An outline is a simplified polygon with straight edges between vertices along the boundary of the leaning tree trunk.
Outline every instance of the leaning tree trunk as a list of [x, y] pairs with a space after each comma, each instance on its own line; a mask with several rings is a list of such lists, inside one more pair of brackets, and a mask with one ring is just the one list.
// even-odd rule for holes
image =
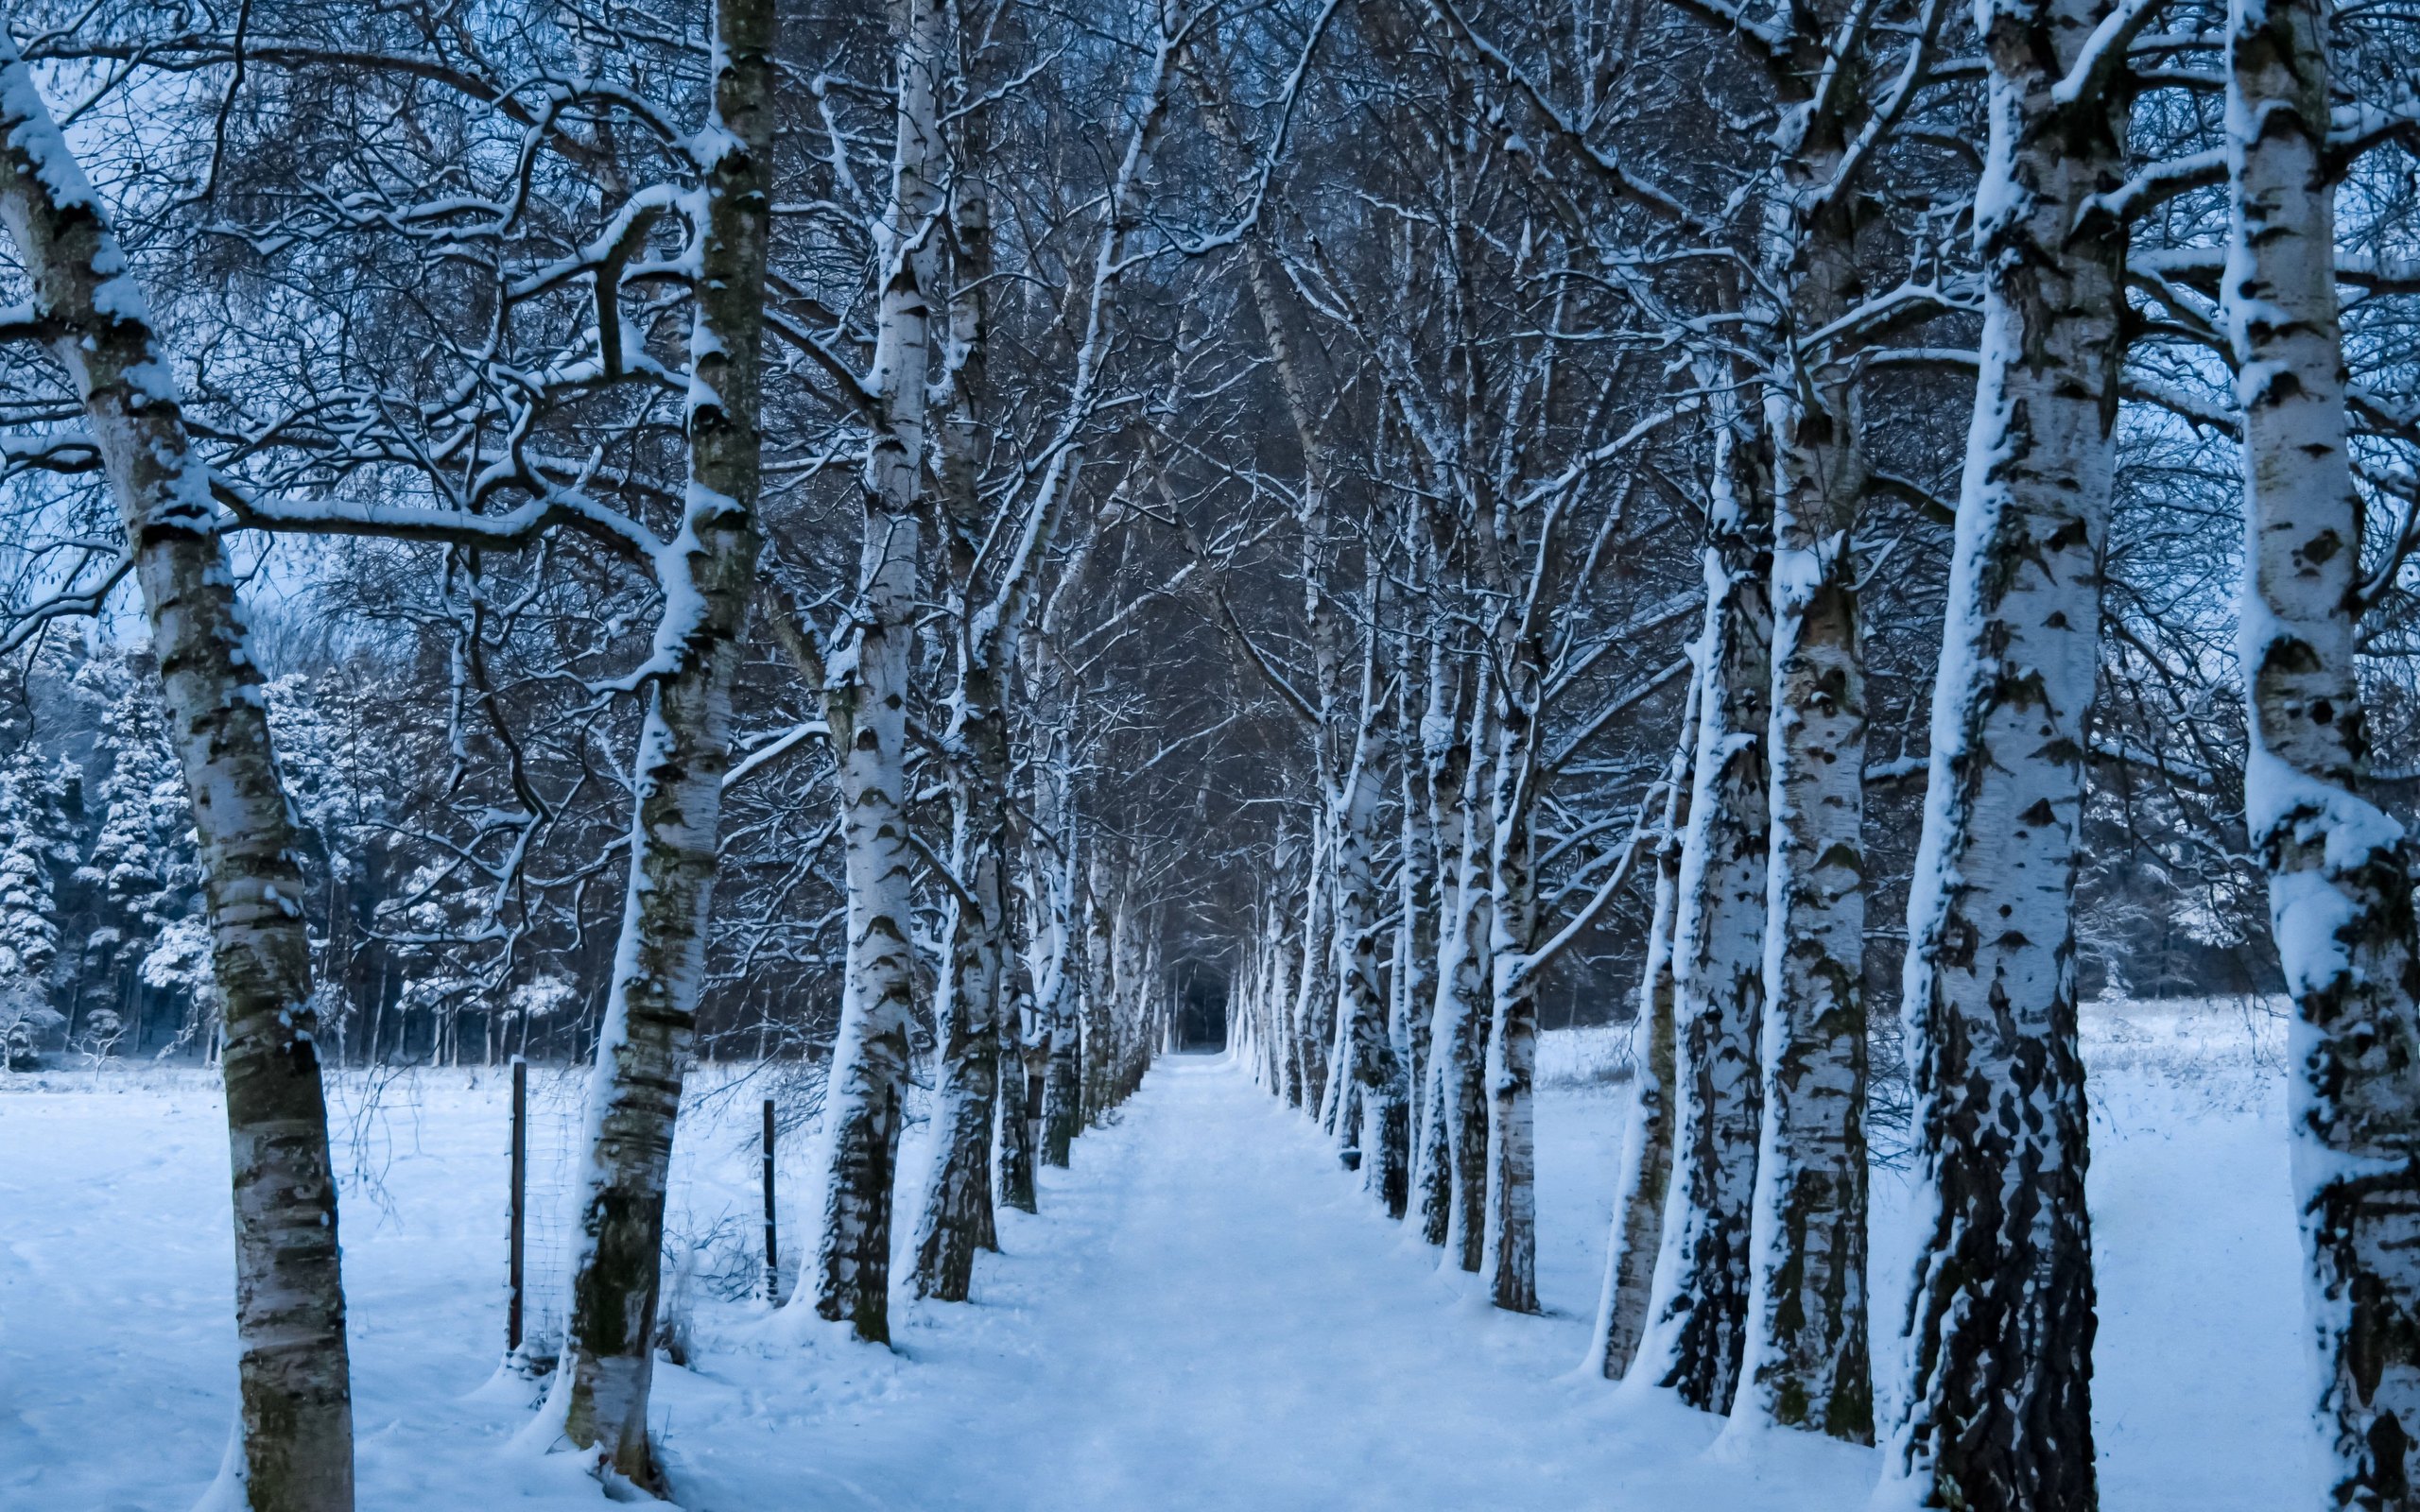
[[99, 201], [54, 124], [5, 26], [0, 26], [0, 211], [33, 289], [33, 315], [79, 392], [92, 439], [119, 508], [163, 679], [164, 700], [190, 800], [203, 869], [224, 1034], [220, 1053], [231, 1148], [240, 1408], [233, 1469], [251, 1512], [340, 1512], [354, 1504], [352, 1418], [335, 1181], [331, 1171], [297, 837], [271, 748], [260, 673], [216, 524], [208, 465], [193, 451], [167, 361]]
[[2322, 1383], [2319, 1411], [2332, 1450], [2327, 1504], [2369, 1508], [2420, 1506], [2420, 959], [2416, 959], [2409, 842], [2400, 826], [2361, 795], [2368, 743], [2356, 662], [2364, 516], [2348, 470], [2344, 363], [2334, 282], [2327, 9], [2314, 0], [2236, 1], [2230, 18], [2227, 133], [2236, 217], [2225, 291], [2243, 418], [2247, 586], [2243, 645], [2251, 745], [2245, 785], [2251, 839], [2269, 872], [2273, 930], [2296, 1011], [2293, 1159]]
[[1906, 1319], [1909, 1381], [1886, 1473], [1905, 1503], [2023, 1512], [2091, 1508], [2097, 1500], [2089, 1388], [2095, 1314], [2085, 1189], [2086, 1123], [2074, 985], [2072, 898], [2085, 776], [2083, 743], [2095, 678], [2101, 550], [2109, 510], [2121, 334], [2123, 228], [2093, 198], [2120, 185], [2124, 111], [2104, 86], [2067, 78], [2083, 47], [2114, 9], [2100, 0], [1999, 0], [1986, 9], [1992, 142], [1977, 232], [1986, 298], [1978, 390], [1950, 570], [1925, 818], [1911, 887], [1903, 1010], [1914, 1096], [1920, 1251]]
[[[1867, 1332], [1866, 1018], [1862, 992], [1864, 909], [1863, 775], [1866, 726], [1852, 535], [1862, 475], [1853, 372], [1848, 364], [1809, 355], [1807, 341], [1848, 313], [1858, 287], [1852, 194], [1836, 188], [1846, 148], [1839, 100], [1858, 97], [1853, 84], [1790, 111], [1766, 220], [1768, 288], [1780, 291], [1779, 350], [1763, 404], [1774, 458], [1770, 816], [1760, 1072], [1761, 1136], [1754, 1192], [1747, 1327], [1735, 1421], [1804, 1427], [1861, 1443], [1873, 1439], [1873, 1396]], [[1793, 31], [1802, 61], [1822, 60], [1831, 41], [1819, 26]]]
[[809, 1296], [818, 1316], [848, 1323], [861, 1340], [888, 1343], [888, 1285], [897, 1157], [909, 1069], [914, 990], [912, 850], [908, 838], [906, 713], [923, 581], [921, 542], [934, 253], [927, 229], [939, 208], [942, 161], [940, 90], [949, 48], [950, 11], [942, 0], [911, 0], [900, 61], [892, 180], [882, 237], [882, 283], [870, 390], [880, 413], [866, 460], [859, 615], [824, 684], [826, 720], [837, 753], [846, 880], [847, 959], [842, 1005], [824, 1106], [822, 1210]]
[[1633, 1097], [1628, 1118], [1595, 1346], [1599, 1371], [1608, 1379], [1620, 1379], [1628, 1373], [1645, 1332], [1672, 1163], [1672, 1086], [1675, 1074], [1674, 982], [1671, 954], [1685, 829], [1688, 821], [1701, 683], [1693, 675], [1685, 697], [1679, 741], [1668, 765], [1665, 812], [1656, 851], [1657, 873], [1633, 1038]]
[[1736, 1392], [1748, 1302], [1750, 1226], [1759, 1127], [1755, 1045], [1762, 1003], [1768, 817], [1769, 497], [1743, 429], [1725, 416], [1717, 438], [1718, 493], [1703, 555], [1707, 592], [1705, 627], [1695, 651], [1701, 693], [1689, 823], [1679, 879], [1673, 951], [1675, 981], [1674, 1166], [1668, 1194], [1649, 1329], [1637, 1360], [1648, 1377], [1703, 1411], [1728, 1411]]
[[667, 669], [653, 683], [632, 771], [636, 802], [624, 918], [588, 1094], [590, 1139], [574, 1253], [565, 1350], [549, 1411], [561, 1410], [565, 1438], [638, 1484], [662, 1489], [647, 1434], [664, 1211], [680, 1093], [702, 980], [724, 775], [729, 765], [731, 704], [759, 548], [754, 511], [760, 485], [760, 345], [769, 211], [772, 8], [766, 0], [725, 0], [717, 9], [717, 60], [708, 129], [700, 135], [706, 188], [688, 398], [689, 481], [682, 532], [664, 558], [667, 608], [655, 638], [655, 659]]

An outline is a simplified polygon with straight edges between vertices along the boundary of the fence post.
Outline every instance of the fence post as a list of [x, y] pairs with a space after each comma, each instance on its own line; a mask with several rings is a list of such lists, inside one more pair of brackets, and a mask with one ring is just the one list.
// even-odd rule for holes
[[523, 1342], [525, 1290], [525, 1200], [527, 1147], [527, 1062], [517, 1055], [511, 1063], [511, 1108], [509, 1266], [508, 1353], [517, 1353]]
[[763, 1100], [762, 1175], [766, 1296], [769, 1302], [778, 1306], [778, 1256], [775, 1196], [775, 1106], [773, 1098]]

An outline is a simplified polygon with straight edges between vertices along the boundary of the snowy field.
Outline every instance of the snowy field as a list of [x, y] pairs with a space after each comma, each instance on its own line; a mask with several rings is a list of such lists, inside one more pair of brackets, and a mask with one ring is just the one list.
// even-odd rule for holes
[[[679, 1283], [693, 1323], [692, 1368], [659, 1366], [656, 1427], [683, 1505], [695, 1512], [846, 1508], [1599, 1508], [1713, 1512], [1861, 1508], [1875, 1469], [1873, 1452], [1793, 1435], [1718, 1443], [1720, 1421], [1578, 1374], [1596, 1294], [1624, 1093], [1616, 1037], [1549, 1034], [1543, 1057], [1539, 1149], [1543, 1318], [1496, 1314], [1375, 1211], [1311, 1130], [1217, 1057], [1164, 1060], [1115, 1125], [1080, 1140], [1072, 1172], [1045, 1172], [1043, 1215], [1004, 1214], [1004, 1253], [980, 1263], [976, 1303], [907, 1314], [895, 1355], [769, 1324], [765, 1304], [736, 1296], [756, 1255], [753, 1089], [684, 1124], [672, 1226], [695, 1259]], [[2093, 1005], [2086, 1025], [2095, 1109], [2092, 1192], [2100, 1300], [2096, 1411], [2109, 1512], [2307, 1505], [2298, 1259], [2288, 1189], [2277, 1026], [2237, 1004]], [[0, 1508], [183, 1512], [214, 1477], [234, 1408], [224, 1132], [206, 1075], [156, 1073], [0, 1077]], [[366, 1508], [596, 1507], [598, 1493], [568, 1462], [514, 1443], [531, 1388], [495, 1371], [503, 1335], [506, 1078], [454, 1071], [337, 1090], [362, 1503]], [[1905, 1188], [1887, 1171], [1877, 1182], [1878, 1323], [1896, 1301]], [[567, 1108], [573, 1084], [539, 1076], [540, 1125]]]

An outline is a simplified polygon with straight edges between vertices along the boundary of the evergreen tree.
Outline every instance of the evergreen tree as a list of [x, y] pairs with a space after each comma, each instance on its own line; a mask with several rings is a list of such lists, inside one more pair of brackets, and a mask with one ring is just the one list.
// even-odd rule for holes
[[43, 1040], [65, 1024], [65, 1017], [52, 1003], [53, 978], [59, 945], [52, 865], [58, 846], [58, 798], [54, 777], [28, 738], [0, 771], [0, 1057], [12, 1071], [29, 1068]]

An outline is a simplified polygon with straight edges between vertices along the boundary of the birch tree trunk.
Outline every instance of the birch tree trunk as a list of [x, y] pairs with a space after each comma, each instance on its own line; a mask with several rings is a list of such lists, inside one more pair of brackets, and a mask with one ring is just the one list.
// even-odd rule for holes
[[1334, 829], [1329, 812], [1323, 812], [1317, 825], [1305, 889], [1305, 924], [1292, 1020], [1291, 1047], [1303, 1108], [1322, 1123], [1328, 1113], [1330, 1043], [1335, 992], [1333, 936], [1333, 894], [1330, 872], [1334, 851]]
[[1070, 1165], [1072, 1144], [1081, 1123], [1082, 1043], [1072, 988], [1063, 984], [1053, 1006], [1046, 1077], [1043, 1117], [1043, 1162], [1063, 1170]]
[[1495, 897], [1490, 867], [1495, 848], [1492, 806], [1481, 800], [1479, 786], [1492, 765], [1478, 755], [1492, 748], [1494, 739], [1489, 698], [1478, 698], [1460, 802], [1463, 818], [1456, 914], [1448, 918], [1447, 943], [1440, 952], [1437, 1018], [1432, 1033], [1432, 1114], [1450, 1182], [1444, 1249], [1462, 1270], [1479, 1273], [1485, 1256], [1489, 1097], [1488, 1045], [1493, 1024], [1492, 989]]
[[2327, 9], [2313, 0], [2236, 0], [2230, 11], [2227, 139], [2235, 214], [2224, 301], [2243, 414], [2247, 582], [2242, 645], [2251, 741], [2245, 788], [2251, 839], [2269, 872], [2273, 929], [2296, 1011], [2293, 1159], [2322, 1383], [2318, 1411], [2332, 1452], [2326, 1504], [2374, 1509], [2420, 1505], [2420, 960], [2415, 960], [2410, 844], [2400, 826], [2361, 794], [2369, 743], [2355, 659], [2361, 596], [2363, 511], [2348, 468], [2344, 361], [2335, 288]]
[[1703, 1411], [1726, 1411], [1736, 1396], [1748, 1302], [1750, 1228], [1760, 1116], [1755, 1044], [1762, 1005], [1768, 822], [1769, 638], [1771, 633], [1768, 480], [1758, 474], [1745, 429], [1718, 404], [1716, 493], [1703, 557], [1707, 593], [1705, 627], [1695, 651], [1701, 690], [1699, 730], [1674, 926], [1675, 1017], [1674, 1158], [1647, 1334], [1638, 1358], [1651, 1379]]
[[953, 403], [942, 431], [941, 493], [949, 528], [958, 678], [946, 736], [955, 810], [950, 866], [960, 891], [949, 910], [943, 986], [936, 1015], [938, 1031], [933, 1161], [914, 1243], [913, 1287], [917, 1297], [966, 1300], [977, 1249], [997, 1249], [991, 1156], [1001, 1073], [999, 1022], [1008, 922], [1004, 867], [1009, 846], [1011, 758], [1005, 682], [1013, 645], [1004, 645], [994, 619], [977, 610], [985, 585], [977, 566], [986, 531], [979, 487], [978, 408], [986, 395], [985, 309], [992, 261], [988, 198], [979, 183], [961, 178], [950, 224], [957, 266], [951, 303]]
[[[1142, 112], [1130, 137], [1098, 242], [1084, 329], [1077, 348], [1068, 411], [1059, 444], [1012, 528], [1003, 534], [986, 518], [980, 481], [980, 411], [987, 402], [987, 305], [993, 261], [990, 200], [969, 163], [988, 151], [980, 107], [961, 117], [951, 231], [956, 270], [950, 315], [951, 410], [941, 433], [942, 504], [949, 529], [959, 676], [946, 739], [957, 802], [952, 868], [963, 895], [954, 900], [934, 1115], [942, 1127], [917, 1237], [914, 1280], [919, 1296], [965, 1300], [976, 1249], [997, 1247], [992, 1195], [992, 1139], [999, 1074], [997, 1019], [1005, 962], [1011, 754], [1006, 695], [1033, 587], [1086, 455], [1080, 428], [1087, 422], [1108, 344], [1109, 304], [1130, 261], [1124, 255], [1134, 187], [1162, 118], [1176, 44], [1163, 35]], [[979, 96], [987, 90], [979, 77], [969, 84]]]
[[879, 245], [882, 285], [871, 384], [880, 416], [866, 463], [864, 540], [856, 623], [828, 666], [824, 702], [838, 765], [847, 897], [848, 954], [841, 1015], [824, 1108], [822, 1211], [810, 1291], [819, 1316], [847, 1323], [862, 1340], [888, 1343], [888, 1285], [897, 1155], [909, 1062], [913, 1003], [912, 866], [906, 788], [906, 708], [923, 579], [921, 541], [934, 253], [933, 223], [941, 209], [937, 175], [942, 160], [938, 92], [949, 51], [949, 9], [942, 0], [908, 0], [900, 60], [892, 182]]
[[1031, 1095], [1040, 1072], [1046, 1066], [1046, 1054], [1035, 1054], [1039, 1047], [1031, 1028], [1037, 1013], [1029, 993], [1018, 992], [1000, 1020], [996, 1144], [999, 1156], [997, 1200], [1003, 1205], [1027, 1212], [1039, 1211], [1035, 1172], [1039, 1150], [1033, 1124], [1039, 1112], [1038, 1099]]
[[1904, 1503], [2031, 1512], [2090, 1508], [2097, 1499], [2089, 1394], [2095, 1298], [2085, 1198], [2086, 1123], [2074, 989], [2072, 898], [2084, 777], [2082, 741], [2095, 678], [2100, 558], [2109, 507], [2119, 355], [2123, 228], [2091, 199], [2120, 185], [2125, 110], [2102, 86], [2066, 81], [2083, 46], [2113, 9], [2099, 0], [1990, 0], [1981, 12], [1989, 66], [1991, 146], [1976, 227], [1986, 297], [1977, 400], [1959, 511], [1932, 724], [1927, 799], [1911, 891], [1903, 1010], [1915, 1101], [1921, 1249], [1906, 1318], [1909, 1380], [1886, 1472]]
[[1855, 69], [1824, 69], [1829, 35], [1814, 24], [1794, 32], [1795, 77], [1822, 79], [1822, 93], [1793, 104], [1786, 117], [1766, 218], [1766, 287], [1780, 293], [1775, 381], [1767, 384], [1764, 409], [1774, 458], [1770, 814], [1760, 1071], [1761, 1131], [1753, 1200], [1747, 1331], [1735, 1420], [1805, 1427], [1858, 1442], [1872, 1441], [1873, 1403], [1867, 1332], [1866, 1218], [1863, 790], [1866, 719], [1852, 534], [1863, 479], [1851, 364], [1808, 356], [1809, 339], [1847, 314], [1859, 284], [1854, 244], [1854, 194], [1837, 184], [1845, 152], [1843, 101], [1860, 96]]
[[[1424, 702], [1416, 702], [1407, 681], [1400, 725], [1409, 737], [1402, 743], [1401, 848], [1397, 900], [1402, 918], [1397, 927], [1391, 1006], [1395, 1040], [1403, 1061], [1400, 1071], [1405, 1114], [1406, 1197], [1396, 1215], [1408, 1210], [1424, 1131], [1425, 1087], [1432, 1022], [1440, 895], [1440, 872], [1427, 733], [1432, 718], [1442, 725], [1444, 716], [1437, 711], [1443, 698], [1442, 656], [1430, 647]], [[1406, 667], [1416, 665], [1413, 647], [1407, 645]]]
[[1539, 1312], [1535, 1277], [1534, 1084], [1537, 1038], [1535, 975], [1527, 957], [1535, 945], [1537, 909], [1530, 816], [1535, 774], [1534, 726], [1542, 680], [1543, 648], [1523, 632], [1501, 659], [1506, 685], [1500, 694], [1493, 777], [1494, 841], [1491, 853], [1493, 1009], [1488, 1048], [1486, 1274], [1495, 1306], [1522, 1314]]
[[1340, 1114], [1340, 1130], [1361, 1153], [1366, 1185], [1377, 1193], [1392, 1217], [1404, 1211], [1407, 1151], [1402, 1142], [1401, 1068], [1390, 1030], [1390, 1011], [1379, 966], [1379, 883], [1374, 859], [1384, 773], [1383, 690], [1374, 653], [1365, 667], [1361, 718], [1338, 826], [1337, 910], [1340, 968], [1340, 1002], [1357, 1105]]
[[342, 1512], [354, 1505], [354, 1452], [336, 1189], [330, 1162], [298, 838], [271, 749], [261, 675], [216, 526], [208, 466], [190, 445], [169, 364], [102, 207], [50, 116], [5, 26], [0, 26], [0, 214], [33, 288], [35, 317], [76, 387], [131, 552], [202, 862], [222, 1019], [220, 1057], [230, 1140], [240, 1408], [232, 1469], [251, 1512]]
[[1295, 953], [1289, 950], [1282, 928], [1271, 946], [1271, 971], [1265, 1001], [1265, 1013], [1270, 1042], [1269, 1050], [1277, 1090], [1289, 1107], [1301, 1108], [1303, 1091], [1297, 1038], [1293, 1029], [1292, 1006], [1296, 987], [1289, 966]]
[[1076, 832], [1067, 788], [1072, 767], [1068, 724], [1072, 699], [1071, 679], [1046, 634], [1024, 642], [1035, 756], [1031, 762], [1034, 825], [1026, 847], [1035, 933], [1028, 972], [1033, 983], [1036, 1050], [1043, 1071], [1039, 1157], [1043, 1164], [1066, 1169], [1079, 1122], [1081, 1059], [1074, 996], [1081, 974], [1080, 940], [1074, 919]]
[[1424, 746], [1434, 753], [1427, 757], [1428, 801], [1440, 850], [1435, 963], [1430, 972], [1428, 1055], [1418, 1085], [1421, 1108], [1413, 1182], [1417, 1217], [1423, 1241], [1443, 1247], [1451, 1235], [1456, 1186], [1455, 1140], [1459, 1055], [1468, 1053], [1454, 1040], [1465, 1005], [1456, 979], [1468, 947], [1470, 921], [1465, 903], [1468, 874], [1468, 811], [1463, 799], [1469, 748], [1453, 734], [1451, 711], [1438, 711], [1435, 729], [1424, 727]]
[[1109, 869], [1097, 851], [1092, 858], [1080, 905], [1084, 930], [1080, 1003], [1082, 1054], [1078, 1131], [1096, 1125], [1109, 1105], [1115, 1071], [1114, 1030], [1119, 971], [1116, 922], [1110, 899], [1115, 886]]
[[1667, 769], [1667, 794], [1652, 906], [1634, 1035], [1634, 1081], [1596, 1340], [1599, 1369], [1606, 1379], [1621, 1379], [1630, 1369], [1646, 1329], [1672, 1165], [1675, 984], [1671, 954], [1685, 830], [1688, 823], [1701, 697], [1700, 679], [1693, 675], [1685, 699], [1680, 740]]
[[690, 469], [682, 527], [660, 562], [666, 604], [656, 634], [655, 660], [666, 669], [652, 687], [632, 771], [636, 802], [624, 915], [588, 1095], [589, 1137], [563, 1357], [548, 1410], [561, 1412], [563, 1437], [640, 1486], [663, 1489], [647, 1434], [665, 1200], [683, 1070], [695, 1027], [717, 860], [722, 781], [730, 764], [730, 708], [755, 573], [761, 443], [760, 348], [769, 219], [773, 14], [769, 0], [721, 0], [712, 112], [696, 143], [706, 185], [686, 422]]

